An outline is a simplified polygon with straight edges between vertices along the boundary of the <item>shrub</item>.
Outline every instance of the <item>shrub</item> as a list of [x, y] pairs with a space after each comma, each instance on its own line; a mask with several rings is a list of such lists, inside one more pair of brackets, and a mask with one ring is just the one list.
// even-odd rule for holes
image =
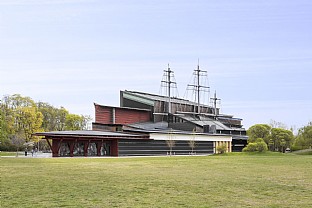
[[226, 144], [223, 144], [217, 147], [217, 151], [221, 154], [222, 154], [226, 152], [227, 148]]
[[255, 142], [249, 143], [243, 150], [243, 152], [266, 152], [268, 149], [267, 145], [262, 138], [258, 138]]
[[244, 149], [243, 147], [243, 152], [253, 152], [257, 151], [257, 143], [249, 143]]
[[256, 148], [258, 152], [265, 152], [269, 149], [268, 148], [267, 144], [263, 141], [259, 142], [256, 143], [257, 147], [258, 148]]

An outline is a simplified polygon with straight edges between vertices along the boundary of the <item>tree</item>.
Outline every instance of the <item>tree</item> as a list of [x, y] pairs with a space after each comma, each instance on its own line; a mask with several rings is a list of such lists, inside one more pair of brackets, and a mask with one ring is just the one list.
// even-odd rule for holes
[[4, 95], [0, 101], [0, 150], [11, 150], [16, 148], [17, 143], [17, 139], [23, 139], [27, 142], [32, 141], [39, 143], [40, 141], [40, 137], [31, 136], [34, 132], [48, 131], [80, 130], [87, 129], [88, 123], [91, 119], [91, 117], [87, 116], [71, 114], [63, 107], [57, 108], [47, 103], [41, 102], [36, 103], [29, 97], [24, 97], [18, 94], [10, 95]]
[[31, 140], [32, 136], [33, 133], [42, 131], [41, 127], [43, 118], [43, 115], [38, 110], [36, 107], [19, 107], [21, 108], [17, 108], [17, 113], [18, 111], [17, 118], [18, 126], [17, 131], [22, 133], [24, 136], [25, 141], [28, 142]]
[[286, 124], [285, 124], [281, 122], [276, 121], [272, 119], [271, 118], [270, 123], [271, 128], [275, 128], [288, 129]]
[[27, 142], [31, 140], [31, 135], [36, 132], [41, 131], [42, 118], [42, 114], [39, 112], [37, 107], [35, 103], [31, 98], [27, 97], [23, 97], [19, 94], [15, 94], [11, 96], [4, 96], [1, 102], [1, 108], [2, 112], [1, 118], [4, 122], [4, 125], [2, 127], [4, 131], [3, 135], [12, 142], [9, 142], [18, 148], [19, 142], [13, 142], [19, 139], [23, 139]]
[[[249, 136], [248, 141], [248, 143], [256, 143], [257, 138], [262, 138], [263, 140], [270, 149], [272, 151], [280, 151], [284, 152], [286, 148], [291, 146], [294, 140], [294, 136], [291, 130], [284, 129], [285, 125], [280, 122], [278, 122], [271, 120], [271, 125], [263, 124], [258, 124], [254, 125], [247, 130], [247, 135]], [[271, 126], [283, 126], [283, 128], [278, 128], [273, 127], [273, 129]], [[249, 148], [252, 148], [252, 144], [251, 147]]]
[[285, 149], [285, 147], [290, 147], [294, 139], [294, 137], [293, 133], [289, 130], [284, 129], [280, 128], [272, 128], [271, 133], [271, 137], [273, 144], [273, 148], [275, 151], [279, 151], [283, 152]]
[[66, 128], [66, 118], [69, 113], [64, 107], [61, 107], [61, 108], [57, 110], [56, 117], [56, 130], [59, 131], [64, 131]]
[[169, 132], [168, 136], [168, 140], [166, 140], [166, 143], [170, 150], [170, 157], [172, 154], [172, 150], [175, 145], [175, 140], [173, 139], [172, 130], [172, 128]]
[[23, 147], [25, 143], [25, 139], [24, 139], [18, 134], [17, 134], [13, 136], [11, 140], [11, 141], [13, 145], [16, 149], [16, 156], [18, 156], [18, 151]]
[[312, 122], [309, 122], [307, 126], [305, 126], [300, 129], [299, 130], [298, 135], [295, 140], [295, 146], [297, 146], [301, 148], [299, 149], [312, 148]]
[[5, 119], [4, 111], [1, 105], [0, 110], [0, 143], [1, 147], [2, 145], [8, 137], [7, 123]]
[[270, 136], [271, 128], [269, 125], [265, 124], [256, 124], [252, 126], [247, 130], [247, 135], [249, 136], [248, 141], [249, 142], [254, 142], [259, 138], [263, 138], [263, 139], [268, 145]]
[[0, 102], [0, 127], [1, 129], [0, 134], [1, 144], [5, 143], [5, 139], [9, 141], [9, 136], [13, 134], [14, 133], [14, 129], [15, 115], [13, 111], [8, 104], [9, 104], [8, 97], [3, 97], [2, 101], [1, 99]]
[[196, 143], [194, 139], [193, 141], [192, 139], [188, 141], [188, 145], [189, 145], [191, 149], [191, 153], [193, 156], [194, 152], [194, 148], [196, 147]]
[[59, 109], [57, 108], [56, 108], [48, 103], [40, 102], [37, 103], [38, 109], [42, 114], [43, 116], [42, 129], [43, 127], [44, 131], [56, 131], [57, 129], [57, 123], [58, 113]]
[[193, 156], [194, 148], [196, 147], [195, 134], [195, 128], [193, 129], [193, 133], [192, 137], [188, 142], [188, 144], [191, 149], [191, 153]]
[[81, 115], [72, 114], [68, 114], [66, 115], [65, 128], [67, 130], [83, 130], [87, 129], [87, 124], [90, 119], [90, 117]]

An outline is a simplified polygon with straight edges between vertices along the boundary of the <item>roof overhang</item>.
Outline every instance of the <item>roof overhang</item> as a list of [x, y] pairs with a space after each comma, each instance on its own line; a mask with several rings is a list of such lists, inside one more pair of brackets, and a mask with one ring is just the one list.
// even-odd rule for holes
[[97, 139], [111, 139], [109, 140], [118, 139], [149, 139], [149, 136], [145, 135], [135, 134], [130, 134], [117, 132], [99, 131], [86, 130], [84, 131], [61, 131], [43, 132], [39, 132], [32, 135], [37, 136], [43, 136], [45, 140], [46, 139]]

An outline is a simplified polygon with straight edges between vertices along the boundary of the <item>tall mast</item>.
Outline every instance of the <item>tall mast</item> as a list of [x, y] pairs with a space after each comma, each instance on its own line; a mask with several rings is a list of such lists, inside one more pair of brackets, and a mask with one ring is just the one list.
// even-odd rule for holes
[[171, 74], [172, 72], [169, 66], [169, 64], [168, 62], [168, 67], [167, 71], [168, 77], [168, 106], [169, 104], [168, 109], [168, 114], [171, 114]]
[[172, 113], [171, 106], [171, 87], [172, 85], [176, 85], [176, 82], [172, 81], [172, 78], [174, 73], [170, 68], [168, 63], [168, 67], [167, 70], [164, 70], [164, 76], [166, 76], [165, 80], [162, 81], [163, 84], [164, 82], [166, 87], [167, 87], [168, 103], [168, 114], [171, 114]]
[[198, 113], [200, 113], [200, 83], [199, 85], [200, 81], [200, 73], [199, 64], [198, 62], [196, 73], [197, 71], [197, 82], [198, 86], [197, 88], [197, 92], [198, 104], [197, 102], [198, 108]]
[[217, 117], [217, 101], [219, 100], [221, 100], [217, 98], [216, 92], [215, 90], [214, 97], [210, 99], [214, 100], [213, 101], [214, 112], [215, 120]]
[[210, 89], [209, 88], [209, 87], [201, 85], [200, 82], [200, 77], [207, 73], [207, 71], [201, 70], [200, 69], [199, 64], [199, 60], [198, 62], [197, 69], [194, 70], [195, 80], [196, 80], [194, 84], [192, 85], [187, 85], [193, 87], [194, 87], [194, 88], [196, 92], [195, 101], [196, 103], [196, 96], [197, 98], [197, 113], [200, 114], [200, 93], [203, 89], [202, 88]]

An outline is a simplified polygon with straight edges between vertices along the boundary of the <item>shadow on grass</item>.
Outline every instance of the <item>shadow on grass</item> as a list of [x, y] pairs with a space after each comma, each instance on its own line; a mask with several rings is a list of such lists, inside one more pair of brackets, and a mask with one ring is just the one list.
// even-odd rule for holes
[[275, 152], [268, 151], [266, 152], [235, 152], [220, 154], [212, 155], [215, 156], [290, 156], [292, 155], [288, 153], [286, 154], [287, 153]]
[[301, 150], [292, 152], [293, 154], [300, 155], [312, 155], [312, 149], [304, 149], [306, 150]]

